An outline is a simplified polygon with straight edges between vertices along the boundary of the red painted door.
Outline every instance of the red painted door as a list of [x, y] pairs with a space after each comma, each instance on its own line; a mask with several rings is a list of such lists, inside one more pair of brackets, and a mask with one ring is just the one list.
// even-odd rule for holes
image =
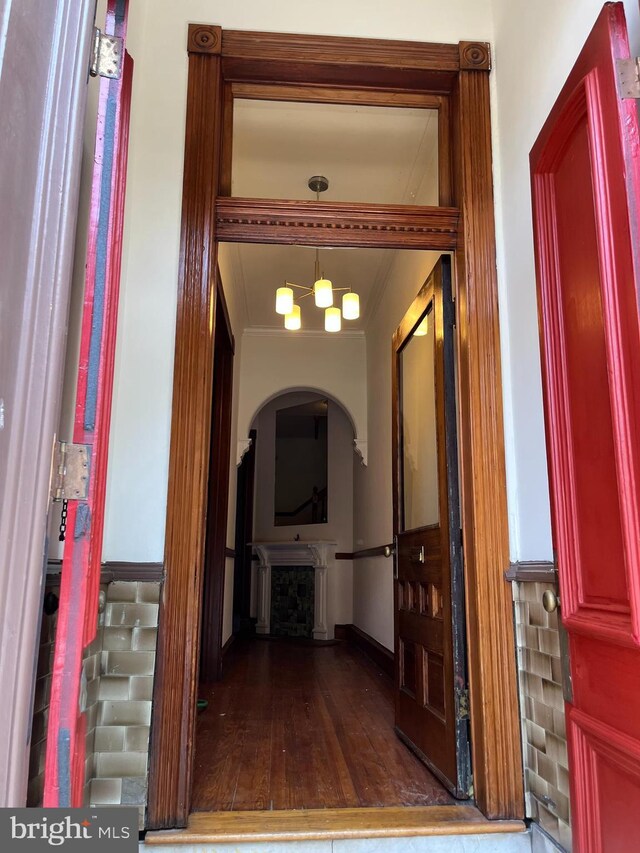
[[[108, 452], [122, 240], [129, 118], [133, 62], [125, 53], [121, 77], [117, 79], [101, 78], [100, 85], [83, 308], [73, 442], [89, 446], [89, 483], [87, 500], [69, 501], [51, 688], [45, 771], [44, 806], [49, 807], [76, 807], [82, 805], [85, 776], [85, 743], [86, 721], [83, 711], [82, 670], [83, 652], [96, 636]], [[125, 39], [128, 0], [108, 0], [105, 32]]]
[[545, 411], [554, 543], [559, 574], [561, 617], [569, 637], [571, 683], [565, 690], [575, 848], [580, 853], [640, 850], [638, 819], [640, 804], [640, 332], [638, 304], [637, 207], [640, 185], [640, 156], [636, 102], [619, 96], [615, 77], [617, 61], [630, 56], [622, 3], [604, 8], [533, 149], [531, 164]]

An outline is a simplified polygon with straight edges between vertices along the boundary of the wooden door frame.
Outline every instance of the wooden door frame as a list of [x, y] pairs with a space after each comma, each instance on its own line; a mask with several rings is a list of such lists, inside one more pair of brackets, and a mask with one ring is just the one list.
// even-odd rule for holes
[[233, 368], [235, 344], [229, 315], [218, 268], [216, 278], [216, 295], [217, 301], [214, 326], [214, 361], [212, 399], [212, 416], [209, 464], [207, 510], [202, 605], [200, 672], [200, 680], [207, 682], [218, 681], [222, 676], [222, 639], [228, 510], [229, 501], [230, 460], [232, 414]]
[[[502, 576], [509, 562], [492, 169], [489, 84], [490, 50], [486, 43], [437, 44], [222, 30], [219, 26], [191, 24], [188, 36], [189, 65], [181, 243], [165, 551], [166, 578], [162, 596], [150, 753], [148, 827], [156, 829], [187, 825], [195, 725], [198, 645], [209, 445], [213, 336], [210, 321], [216, 302], [213, 286], [217, 241], [428, 249], [456, 252], [461, 480], [475, 801], [489, 818], [523, 817], [522, 759], [511, 596]], [[233, 97], [261, 97], [402, 106], [428, 106], [439, 109], [440, 208], [231, 198], [230, 192]]]

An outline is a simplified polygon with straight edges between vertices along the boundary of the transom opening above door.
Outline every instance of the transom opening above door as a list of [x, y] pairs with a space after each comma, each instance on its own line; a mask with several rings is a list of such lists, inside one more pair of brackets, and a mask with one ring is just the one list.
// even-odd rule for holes
[[308, 188], [308, 175], [327, 175], [331, 181], [321, 200], [383, 204], [438, 205], [438, 110], [425, 108], [383, 107], [358, 104], [308, 103], [235, 98], [233, 104], [233, 126], [231, 194], [235, 197], [304, 200], [315, 201], [315, 196]]

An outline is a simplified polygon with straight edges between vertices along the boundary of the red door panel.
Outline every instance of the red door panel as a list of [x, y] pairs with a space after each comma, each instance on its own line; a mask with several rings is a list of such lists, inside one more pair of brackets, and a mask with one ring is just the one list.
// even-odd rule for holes
[[545, 412], [554, 540], [560, 583], [562, 621], [569, 634], [573, 696], [567, 712], [574, 835], [577, 851], [627, 851], [637, 832], [636, 816], [640, 801], [640, 648], [640, 433], [640, 329], [636, 284], [635, 190], [640, 174], [636, 104], [618, 97], [615, 61], [630, 55], [622, 4], [606, 4], [531, 153], [531, 166]]
[[[95, 639], [102, 552], [108, 447], [114, 367], [124, 208], [124, 201], [133, 61], [125, 53], [121, 79], [101, 78], [100, 85], [85, 281], [73, 441], [89, 446], [89, 487], [87, 500], [69, 502], [51, 688], [45, 770], [44, 803], [45, 807], [77, 807], [82, 805], [85, 776], [85, 745], [86, 717], [82, 708], [81, 681], [84, 649]], [[126, 31], [128, 0], [107, 0], [106, 33], [124, 38]]]

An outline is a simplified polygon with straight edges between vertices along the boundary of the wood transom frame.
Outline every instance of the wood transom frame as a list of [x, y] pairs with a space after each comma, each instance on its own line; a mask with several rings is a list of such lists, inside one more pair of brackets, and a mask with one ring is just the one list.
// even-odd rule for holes
[[[216, 266], [217, 240], [428, 249], [456, 252], [461, 478], [474, 782], [476, 805], [490, 819], [523, 817], [522, 767], [511, 597], [502, 576], [509, 564], [491, 153], [489, 86], [490, 52], [487, 43], [463, 42], [453, 45], [231, 31], [195, 23], [189, 27], [189, 64], [181, 242], [165, 551], [165, 579], [161, 607], [152, 725], [147, 828], [158, 829], [187, 826], [193, 754], [211, 407], [213, 346], [210, 319], [218, 308], [213, 280]], [[440, 208], [425, 208], [230, 198], [233, 97], [269, 98], [330, 102], [416, 106], [416, 101], [439, 109]]]

